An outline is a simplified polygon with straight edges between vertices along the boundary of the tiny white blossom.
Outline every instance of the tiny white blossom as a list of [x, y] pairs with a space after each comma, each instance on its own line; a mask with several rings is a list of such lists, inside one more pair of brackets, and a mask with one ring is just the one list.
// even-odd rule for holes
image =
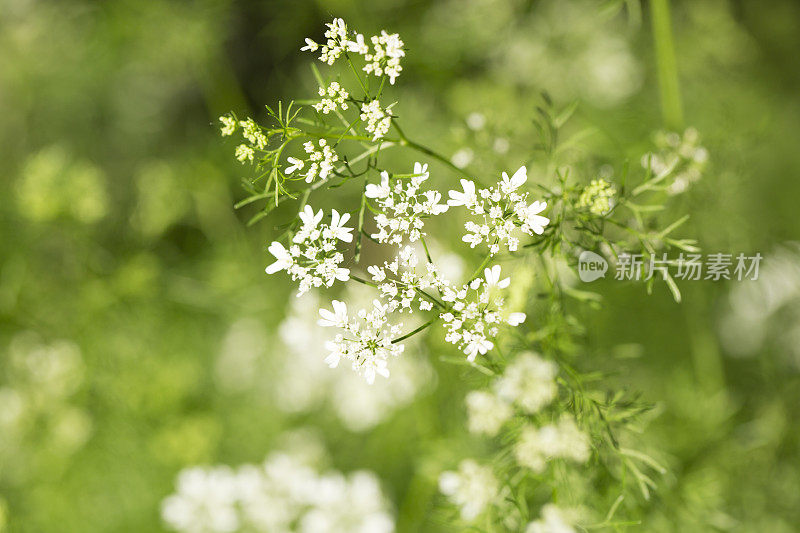
[[219, 119], [221, 123], [222, 121], [221, 134], [223, 136], [228, 136], [232, 135], [235, 131], [236, 127], [236, 121], [232, 117], [228, 116], [220, 116]]
[[463, 188], [463, 192], [452, 190], [448, 193], [450, 198], [447, 202], [449, 206], [459, 206], [472, 207], [477, 201], [477, 196], [475, 190], [476, 188], [474, 182], [465, 179], [461, 179], [460, 182]]
[[501, 289], [507, 288], [510, 284], [510, 278], [500, 279], [501, 271], [501, 265], [494, 265], [491, 269], [487, 267], [484, 271], [486, 282], [489, 287], [493, 287], [495, 286]]
[[308, 51], [312, 52], [316, 51], [319, 47], [319, 44], [312, 40], [308, 38], [305, 38], [305, 43], [307, 44], [300, 49], [302, 51]]
[[302, 170], [304, 166], [304, 161], [293, 157], [287, 157], [287, 161], [292, 164], [284, 171], [287, 176], [298, 170]]
[[286, 174], [290, 174], [296, 170], [300, 170], [305, 169], [305, 162], [309, 164], [307, 170], [303, 175], [306, 183], [310, 183], [317, 179], [326, 180], [334, 170], [334, 163], [338, 160], [338, 156], [323, 137], [315, 146], [314, 141], [308, 141], [303, 144], [304, 150], [308, 154], [308, 158], [306, 162], [300, 161], [294, 158], [287, 158], [293, 165], [292, 169], [287, 169]]
[[268, 251], [274, 255], [277, 260], [266, 268], [266, 273], [271, 274], [275, 273], [281, 270], [289, 270], [294, 262], [291, 255], [280, 242], [274, 241], [269, 246]]
[[405, 56], [404, 45], [398, 34], [388, 34], [382, 30], [380, 35], [370, 37], [373, 48], [371, 52], [366, 48], [362, 40], [361, 46], [356, 42], [354, 47], [358, 53], [363, 53], [366, 64], [362, 70], [379, 77], [385, 74], [390, 79], [390, 84], [394, 84], [395, 80], [399, 75], [402, 70], [400, 63], [400, 59]]
[[248, 160], [253, 162], [254, 156], [254, 152], [253, 148], [245, 144], [241, 144], [236, 148], [235, 152], [235, 156], [239, 161], [243, 163]]
[[334, 327], [343, 328], [347, 326], [348, 321], [347, 306], [344, 302], [333, 300], [332, 302], [333, 312], [325, 309], [320, 309], [319, 313], [322, 318], [318, 322], [319, 325], [325, 327]]

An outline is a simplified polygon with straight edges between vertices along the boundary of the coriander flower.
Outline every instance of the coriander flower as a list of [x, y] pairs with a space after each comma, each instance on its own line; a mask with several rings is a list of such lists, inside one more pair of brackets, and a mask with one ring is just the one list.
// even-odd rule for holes
[[488, 287], [497, 287], [501, 289], [507, 288], [510, 284], [510, 278], [506, 278], [500, 281], [501, 265], [494, 265], [491, 269], [487, 268], [484, 271], [486, 282]]
[[347, 306], [344, 302], [333, 300], [332, 302], [333, 312], [325, 309], [320, 309], [319, 313], [322, 318], [318, 321], [318, 325], [325, 327], [334, 327], [343, 328], [347, 327], [348, 321]]
[[461, 179], [460, 182], [462, 186], [463, 192], [452, 190], [448, 192], [450, 198], [447, 202], [449, 206], [463, 206], [469, 208], [473, 207], [477, 202], [476, 188], [474, 182], [465, 179]]
[[353, 236], [350, 232], [354, 230], [343, 225], [350, 219], [350, 214], [347, 213], [340, 215], [337, 210], [333, 209], [331, 222], [329, 226], [325, 231], [324, 236], [329, 239], [337, 239], [349, 243], [353, 241]]
[[329, 65], [333, 65], [335, 61], [339, 58], [344, 50], [344, 43], [347, 38], [347, 29], [344, 21], [340, 18], [334, 18], [333, 22], [325, 24], [328, 29], [324, 34], [327, 40], [322, 47], [321, 56], [318, 58]]
[[243, 163], [248, 160], [253, 162], [254, 156], [254, 152], [253, 148], [245, 144], [242, 144], [236, 147], [235, 154], [236, 159]]
[[319, 472], [313, 467], [310, 459], [301, 457], [301, 453], [275, 453], [269, 455], [261, 465], [245, 464], [234, 469], [226, 466], [201, 467], [196, 466], [185, 469], [178, 475], [176, 491], [162, 502], [162, 518], [168, 527], [181, 533], [252, 531], [314, 533], [336, 533], [344, 531], [355, 531], [375, 533], [393, 533], [394, 525], [376, 475], [367, 471], [358, 471], [345, 475], [337, 471]]
[[366, 123], [365, 128], [367, 132], [373, 134], [373, 142], [385, 136], [388, 132], [391, 125], [391, 108], [393, 104], [385, 109], [381, 108], [379, 100], [372, 100], [371, 102], [362, 104], [360, 119]]
[[353, 52], [360, 55], [364, 55], [368, 54], [369, 50], [368, 46], [365, 42], [363, 34], [356, 34], [354, 38], [356, 40], [350, 40], [345, 42], [346, 47], [349, 52]]
[[[338, 160], [338, 156], [327, 143], [326, 139], [322, 138], [318, 142], [316, 146], [313, 141], [308, 141], [303, 144], [304, 149], [308, 156], [307, 161], [309, 164], [308, 168], [303, 175], [306, 183], [310, 183], [317, 179], [326, 180], [334, 170], [334, 163]], [[295, 158], [287, 158], [294, 165], [286, 170], [286, 174], [290, 174], [296, 170], [301, 170], [305, 168], [305, 163]]]
[[512, 313], [508, 316], [504, 312], [504, 299], [496, 294], [496, 290], [510, 285], [510, 279], [500, 279], [500, 266], [496, 265], [491, 269], [484, 269], [485, 279], [477, 278], [459, 288], [447, 286], [440, 290], [442, 294], [442, 301], [449, 305], [448, 310], [440, 314], [447, 332], [444, 340], [459, 347], [467, 356], [467, 360], [471, 362], [479, 355], [484, 355], [495, 346], [492, 340], [498, 333], [500, 325], [504, 322], [515, 327], [525, 319], [524, 313]]
[[583, 190], [576, 205], [577, 209], [588, 209], [589, 212], [597, 216], [602, 216], [608, 214], [614, 204], [614, 200], [616, 193], [616, 189], [604, 179], [595, 179]]
[[498, 396], [508, 402], [516, 405], [527, 414], [534, 414], [554, 400], [557, 394], [557, 386], [555, 380], [558, 370], [554, 362], [543, 359], [532, 352], [524, 352], [507, 366], [502, 376], [495, 381], [494, 389]]
[[289, 270], [294, 263], [294, 261], [291, 255], [280, 242], [274, 241], [269, 246], [268, 250], [277, 260], [266, 268], [266, 274], [272, 274], [282, 270]]
[[528, 426], [522, 430], [519, 440], [515, 446], [514, 453], [518, 463], [538, 473], [545, 470], [547, 462], [553, 459], [566, 459], [583, 464], [588, 460], [591, 453], [589, 437], [579, 429], [571, 416], [564, 414], [556, 424], [549, 424], [539, 428]]
[[399, 75], [402, 70], [400, 63], [400, 59], [405, 56], [404, 45], [398, 34], [387, 34], [385, 30], [380, 35], [371, 37], [371, 41], [373, 46], [373, 51], [367, 54], [368, 50], [365, 46], [359, 46], [358, 51], [365, 51], [364, 58], [367, 63], [362, 70], [379, 77], [385, 74], [390, 79], [390, 84], [394, 84], [395, 80]]
[[392, 338], [400, 334], [402, 324], [393, 325], [389, 323], [387, 316], [388, 307], [375, 300], [371, 310], [361, 309], [352, 319], [347, 313], [346, 303], [333, 301], [333, 312], [321, 308], [319, 312], [321, 317], [318, 323], [324, 327], [336, 327], [344, 332], [336, 335], [333, 340], [326, 342], [326, 349], [330, 352], [324, 361], [332, 368], [337, 367], [342, 358], [350, 361], [354, 370], [363, 376], [369, 385], [373, 383], [377, 374], [388, 378], [389, 374], [387, 359], [392, 356], [397, 356], [403, 352], [404, 345], [392, 342]]
[[412, 304], [416, 304], [421, 311], [428, 311], [433, 308], [432, 297], [426, 290], [432, 289], [442, 292], [448, 285], [436, 266], [430, 263], [424, 263], [424, 268], [418, 270], [419, 258], [416, 252], [412, 247], [408, 245], [399, 249], [397, 256], [390, 262], [384, 262], [383, 266], [371, 265], [367, 270], [378, 285], [382, 298], [388, 307], [389, 311], [413, 312]]
[[382, 172], [380, 185], [368, 184], [364, 194], [369, 198], [374, 198], [383, 212], [374, 217], [379, 231], [370, 236], [382, 243], [402, 244], [403, 237], [407, 236], [410, 242], [416, 241], [426, 234], [421, 231], [424, 225], [423, 218], [441, 214], [449, 209], [446, 204], [440, 204], [441, 193], [431, 190], [420, 192], [419, 187], [428, 177], [427, 166], [417, 162], [410, 178], [395, 178], [392, 183], [387, 172]]
[[339, 83], [334, 81], [327, 88], [319, 87], [319, 96], [323, 97], [320, 102], [313, 104], [314, 109], [323, 113], [327, 114], [339, 108], [346, 111], [348, 107], [346, 100], [350, 95]]
[[477, 190], [473, 181], [461, 179], [462, 191], [450, 190], [448, 205], [464, 207], [473, 214], [482, 218], [482, 222], [469, 221], [465, 223], [466, 234], [461, 239], [473, 248], [484, 242], [489, 245], [490, 255], [498, 254], [501, 244], [505, 244], [510, 251], [517, 251], [519, 244], [519, 238], [512, 234], [517, 228], [528, 235], [542, 234], [546, 225], [550, 222], [548, 218], [538, 215], [547, 207], [545, 203], [537, 201], [527, 205], [528, 193], [520, 193], [516, 191], [527, 181], [527, 169], [523, 166], [518, 169], [511, 178], [503, 171], [500, 182], [494, 187]]
[[264, 134], [261, 128], [252, 118], [250, 118], [238, 122], [242, 129], [242, 135], [249, 142], [252, 147], [262, 150], [267, 146], [267, 138]]
[[323, 211], [316, 212], [308, 204], [299, 215], [302, 225], [292, 239], [292, 244], [288, 250], [280, 243], [276, 241], [270, 245], [269, 250], [277, 260], [265, 269], [269, 275], [285, 269], [293, 281], [299, 280], [298, 297], [313, 287], [330, 286], [337, 280], [346, 282], [349, 278], [349, 269], [341, 267], [344, 257], [336, 248], [337, 241], [352, 242], [352, 229], [342, 226], [350, 218], [349, 214], [340, 215], [336, 210], [332, 210], [331, 225], [320, 224], [323, 216]]
[[480, 433], [492, 436], [496, 435], [504, 423], [511, 418], [513, 412], [510, 405], [492, 393], [483, 391], [470, 391], [465, 398], [468, 414], [468, 428], [471, 433]]
[[482, 513], [486, 507], [498, 499], [500, 494], [499, 484], [490, 467], [482, 466], [473, 460], [467, 459], [461, 462], [457, 471], [447, 471], [442, 473], [439, 478], [439, 489], [451, 502], [460, 507], [460, 515], [462, 519], [468, 522], [474, 521]]
[[294, 172], [298, 170], [302, 170], [304, 166], [304, 161], [293, 157], [288, 157], [287, 160], [291, 165], [285, 169], [284, 173], [287, 175], [291, 175]]
[[305, 38], [305, 41], [306, 45], [300, 48], [301, 51], [308, 51], [312, 52], [316, 51], [319, 47], [319, 44], [312, 40], [308, 38]]
[[525, 533], [576, 533], [576, 531], [572, 526], [572, 521], [567, 513], [552, 503], [548, 503], [542, 507], [540, 513], [541, 517], [539, 519], [529, 523], [525, 530]]
[[221, 133], [222, 136], [228, 136], [232, 135], [235, 131], [236, 127], [236, 121], [232, 117], [225, 115], [219, 117], [220, 122], [222, 122]]

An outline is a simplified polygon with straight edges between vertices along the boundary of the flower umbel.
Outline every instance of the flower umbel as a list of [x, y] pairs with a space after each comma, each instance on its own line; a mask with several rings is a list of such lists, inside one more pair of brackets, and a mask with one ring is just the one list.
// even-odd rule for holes
[[406, 178], [391, 178], [387, 172], [382, 172], [380, 185], [368, 184], [365, 193], [366, 197], [376, 199], [383, 212], [374, 217], [379, 231], [371, 236], [380, 242], [401, 245], [404, 235], [411, 242], [417, 241], [425, 234], [421, 231], [424, 225], [423, 218], [438, 215], [447, 211], [448, 205], [439, 203], [442, 197], [438, 191], [431, 190], [419, 192], [420, 185], [429, 178], [427, 166], [417, 162], [410, 177]]
[[388, 322], [386, 306], [375, 300], [371, 310], [361, 309], [353, 319], [348, 314], [346, 303], [334, 300], [332, 312], [326, 309], [320, 309], [319, 325], [325, 327], [335, 327], [344, 331], [340, 334], [337, 334], [334, 339], [326, 343], [326, 349], [331, 352], [324, 361], [332, 368], [338, 366], [342, 358], [350, 361], [355, 371], [363, 375], [367, 382], [372, 384], [377, 374], [388, 378], [387, 358], [402, 354], [404, 348], [402, 344], [392, 342], [392, 338], [400, 334], [402, 324], [393, 325]]
[[344, 226], [351, 216], [347, 213], [340, 215], [336, 210], [332, 210], [330, 225], [320, 224], [323, 216], [323, 211], [316, 212], [307, 204], [299, 216], [303, 224], [292, 239], [292, 243], [288, 250], [279, 242], [275, 241], [270, 245], [269, 250], [277, 260], [265, 269], [269, 275], [285, 269], [293, 280], [299, 280], [298, 297], [313, 287], [332, 286], [336, 280], [345, 281], [349, 279], [349, 269], [340, 266], [345, 257], [336, 249], [337, 241], [352, 242], [352, 229]]
[[541, 235], [550, 220], [539, 214], [547, 207], [546, 203], [537, 201], [527, 204], [528, 194], [516, 192], [527, 180], [527, 169], [523, 166], [518, 169], [511, 178], [503, 171], [501, 181], [494, 187], [476, 190], [475, 182], [464, 179], [460, 180], [463, 191], [449, 190], [448, 206], [463, 206], [473, 214], [483, 217], [483, 223], [469, 221], [464, 225], [468, 233], [461, 238], [473, 248], [484, 242], [488, 243], [491, 255], [499, 253], [501, 244], [505, 244], [509, 251], [517, 251], [520, 239], [512, 234], [516, 228], [529, 235]]

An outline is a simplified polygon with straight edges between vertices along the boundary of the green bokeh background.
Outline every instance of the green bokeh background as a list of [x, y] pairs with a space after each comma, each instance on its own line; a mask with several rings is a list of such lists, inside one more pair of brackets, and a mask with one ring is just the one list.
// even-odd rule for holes
[[[438, 386], [372, 430], [353, 434], [324, 410], [291, 416], [281, 414], [269, 400], [269, 369], [258, 387], [234, 393], [220, 390], [214, 364], [229, 326], [243, 316], [256, 319], [270, 339], [292, 294], [286, 278], [264, 276], [265, 244], [277, 233], [270, 221], [246, 229], [247, 213], [233, 210], [245, 171], [231, 156], [232, 147], [219, 139], [215, 117], [230, 110], [259, 118], [263, 104], [315, 94], [308, 56], [298, 52], [304, 36], [320, 36], [322, 23], [337, 15], [363, 32], [399, 31], [409, 52], [394, 92], [405, 131], [448, 155], [475, 140], [463, 120], [477, 110], [512, 141], [508, 156], [477, 152], [472, 168], [492, 176], [529, 158], [526, 124], [542, 89], [559, 102], [581, 101], [574, 120], [597, 130], [588, 143], [600, 162], [620, 163], [650, 149], [651, 132], [663, 128], [647, 4], [508, 0], [268, 1], [85, 1], [3, 0], [0, 7], [0, 386], [22, 391], [32, 399], [21, 430], [0, 434], [0, 531], [160, 531], [159, 502], [172, 491], [175, 474], [188, 464], [260, 462], [286, 428], [318, 427], [337, 469], [370, 468], [379, 474], [404, 532], [449, 530], [435, 510], [435, 457], [451, 465], [466, 452], [462, 395], [477, 382], [470, 372], [435, 360]], [[587, 345], [583, 368], [614, 371], [613, 385], [639, 391], [658, 408], [644, 438], [669, 467], [643, 517], [645, 531], [793, 531], [800, 528], [800, 384], [797, 365], [769, 345], [751, 358], [731, 358], [720, 344], [718, 323], [731, 283], [682, 283], [683, 303], [676, 305], [663, 287], [648, 297], [641, 286], [598, 281], [606, 307], [586, 313]], [[711, 159], [706, 175], [680, 200], [677, 209], [692, 215], [682, 234], [698, 239], [705, 251], [767, 253], [798, 235], [800, 87], [800, 5], [788, 0], [763, 2], [702, 0], [671, 3], [685, 124], [698, 128]], [[640, 82], [628, 97], [605, 102], [569, 76], [592, 63], [584, 58], [597, 32], [623, 39], [636, 61]], [[75, 387], [61, 394], [46, 379], [21, 379], [19, 353], [64, 339], [79, 349], [81, 361], [64, 371]], [[547, 44], [546, 65], [504, 51], [527, 41]], [[618, 346], [631, 344], [640, 357], [620, 359]], [[437, 166], [442, 184], [455, 183], [456, 174]], [[11, 413], [10, 395], [0, 395], [0, 412]], [[268, 369], [275, 345], [263, 353]]]

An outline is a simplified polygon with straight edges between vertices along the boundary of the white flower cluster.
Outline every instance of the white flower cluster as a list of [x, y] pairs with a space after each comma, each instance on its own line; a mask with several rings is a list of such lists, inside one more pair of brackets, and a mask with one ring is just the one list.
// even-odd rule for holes
[[298, 214], [303, 224], [293, 238], [292, 243], [288, 250], [279, 242], [274, 240], [268, 248], [277, 260], [265, 269], [269, 275], [285, 269], [293, 280], [299, 280], [298, 297], [313, 287], [330, 286], [337, 280], [346, 282], [349, 278], [349, 269], [341, 267], [344, 257], [336, 248], [337, 241], [353, 242], [352, 229], [344, 226], [351, 216], [347, 213], [340, 215], [334, 208], [330, 224], [320, 224], [323, 216], [323, 211], [316, 212], [307, 204], [302, 212]]
[[7, 348], [3, 345], [3, 372], [0, 379], [0, 433], [2, 440], [0, 447], [0, 462], [7, 467], [11, 459], [21, 461], [28, 467], [36, 468], [38, 463], [34, 455], [38, 446], [46, 445], [52, 456], [51, 468], [79, 450], [89, 438], [92, 428], [92, 420], [87, 412], [75, 402], [75, 395], [83, 385], [85, 369], [79, 346], [63, 339], [46, 345], [35, 332], [26, 331], [15, 334]]
[[[321, 300], [317, 291], [312, 291], [304, 297], [292, 301], [289, 314], [278, 327], [283, 349], [275, 351], [283, 356], [276, 374], [273, 369], [267, 378], [276, 385], [272, 389], [275, 405], [284, 412], [292, 413], [315, 412], [329, 408], [346, 429], [355, 432], [366, 431], [381, 423], [410, 403], [422, 388], [431, 383], [433, 370], [423, 353], [417, 354], [420, 348], [391, 362], [391, 379], [386, 380], [379, 386], [372, 386], [349, 368], [330, 369], [322, 360], [328, 355], [324, 345], [329, 339], [328, 330], [317, 326], [316, 318]], [[373, 289], [364, 285], [353, 284], [346, 287], [342, 298], [355, 308], [370, 304], [374, 296]], [[407, 353], [418, 338], [410, 338], [406, 344]]]
[[340, 108], [347, 111], [348, 105], [346, 101], [350, 94], [338, 83], [334, 81], [327, 88], [320, 87], [318, 92], [322, 99], [320, 102], [313, 104], [314, 109], [325, 114]]
[[512, 416], [515, 407], [527, 415], [534, 414], [554, 400], [557, 394], [557, 387], [555, 380], [557, 373], [557, 366], [550, 361], [545, 360], [531, 352], [524, 352], [516, 357], [506, 368], [503, 374], [493, 381], [492, 391], [471, 391], [465, 398], [468, 415], [468, 427], [470, 432], [485, 434], [491, 436], [497, 435], [500, 429]]
[[492, 436], [496, 435], [502, 426], [513, 414], [513, 410], [511, 406], [496, 395], [486, 391], [480, 391], [476, 390], [468, 393], [465, 399], [468, 413], [468, 428], [471, 433], [484, 434]]
[[222, 136], [230, 136], [235, 132], [236, 128], [236, 123], [235, 119], [227, 115], [219, 116], [219, 121], [223, 123], [220, 130]]
[[484, 270], [485, 279], [477, 278], [459, 288], [447, 287], [443, 290], [442, 299], [448, 305], [448, 310], [440, 314], [440, 318], [444, 320], [447, 333], [444, 340], [461, 348], [467, 356], [468, 361], [474, 361], [478, 354], [484, 355], [495, 345], [490, 339], [496, 336], [502, 323], [517, 326], [526, 319], [525, 313], [515, 312], [508, 314], [503, 313], [504, 299], [496, 294], [497, 290], [507, 288], [510, 284], [510, 278], [500, 279], [501, 269], [499, 265]]
[[380, 77], [384, 74], [389, 77], [390, 84], [394, 84], [395, 80], [399, 75], [402, 70], [400, 63], [400, 59], [405, 56], [404, 45], [398, 34], [388, 34], [382, 30], [380, 35], [372, 36], [371, 40], [374, 50], [370, 53], [363, 41], [363, 36], [358, 35], [356, 44], [351, 50], [363, 54], [367, 63], [363, 69], [367, 73]]
[[232, 116], [223, 115], [218, 118], [222, 124], [220, 131], [222, 136], [230, 136], [236, 131], [237, 127], [241, 127], [242, 135], [248, 142], [238, 145], [235, 150], [235, 154], [236, 159], [243, 163], [246, 161], [253, 161], [256, 149], [261, 151], [268, 145], [268, 138], [263, 132], [260, 126], [251, 118], [237, 122]]
[[385, 136], [388, 132], [391, 125], [391, 108], [393, 104], [385, 109], [381, 107], [379, 100], [375, 100], [361, 105], [361, 110], [360, 119], [366, 123], [365, 127], [366, 131], [373, 134], [373, 142]]
[[484, 510], [487, 506], [497, 501], [500, 495], [499, 484], [490, 467], [480, 465], [472, 459], [466, 459], [461, 462], [457, 471], [447, 471], [440, 474], [439, 481], [439, 489], [454, 504], [460, 507], [460, 514], [462, 519], [469, 522], [475, 520]]
[[404, 234], [411, 243], [418, 240], [425, 234], [421, 232], [424, 225], [422, 217], [438, 215], [447, 211], [448, 205], [439, 203], [443, 195], [437, 191], [431, 190], [419, 192], [420, 185], [429, 178], [427, 164], [423, 165], [416, 161], [413, 172], [408, 180], [397, 177], [392, 181], [386, 171], [382, 172], [380, 185], [370, 184], [366, 186], [365, 197], [377, 199], [378, 204], [384, 212], [379, 214], [374, 218], [379, 230], [371, 236], [380, 242], [401, 245]]
[[557, 386], [555, 381], [558, 371], [557, 365], [551, 361], [546, 360], [531, 352], [525, 352], [518, 355], [512, 363], [507, 366], [502, 376], [497, 379], [494, 384], [494, 389], [497, 395], [504, 400], [515, 405], [527, 414], [534, 414], [554, 400], [557, 394]]
[[281, 533], [342, 533], [347, 532], [392, 533], [394, 524], [376, 476], [369, 471], [356, 471], [347, 476], [337, 472], [319, 473], [295, 457], [282, 453], [272, 453], [262, 465], [243, 465], [235, 469], [224, 466], [187, 468], [178, 474], [176, 492], [162, 501], [162, 518], [169, 528], [184, 533], [230, 533], [238, 531]]
[[[329, 65], [333, 65], [345, 49], [345, 42], [348, 36], [347, 26], [341, 18], [334, 18], [331, 23], [326, 23], [327, 29], [324, 34], [326, 41], [322, 48], [319, 59]], [[305, 41], [306, 45], [300, 50], [314, 52], [321, 46], [318, 43], [306, 37]]]
[[337, 367], [342, 358], [349, 360], [357, 373], [362, 374], [368, 383], [373, 384], [376, 374], [388, 377], [387, 359], [392, 356], [397, 356], [403, 352], [404, 346], [398, 343], [393, 343], [392, 339], [400, 334], [402, 324], [393, 325], [388, 322], [387, 311], [389, 307], [375, 300], [371, 310], [362, 309], [358, 311], [356, 318], [350, 318], [345, 302], [334, 300], [332, 304], [334, 310], [319, 309], [321, 318], [317, 323], [324, 327], [335, 327], [345, 331], [324, 345], [330, 353], [324, 361], [332, 368]]
[[[334, 169], [334, 163], [338, 160], [338, 156], [328, 144], [326, 140], [323, 138], [318, 141], [319, 150], [311, 140], [304, 143], [304, 149], [308, 156], [309, 167], [303, 175], [306, 183], [311, 183], [318, 177], [322, 180], [326, 180]], [[287, 160], [291, 165], [285, 171], [285, 175], [290, 175], [296, 171], [302, 171], [305, 167], [306, 161], [301, 160], [293, 157], [288, 157]]]
[[381, 292], [381, 296], [386, 301], [390, 311], [413, 311], [412, 304], [419, 295], [418, 306], [421, 311], [428, 311], [433, 308], [432, 297], [423, 291], [432, 287], [442, 292], [449, 284], [441, 275], [435, 265], [427, 262], [423, 273], [419, 273], [416, 268], [419, 262], [419, 258], [412, 246], [405, 246], [399, 250], [398, 254], [392, 262], [384, 262], [383, 266], [371, 265], [367, 270]]
[[542, 234], [545, 226], [550, 223], [549, 219], [539, 214], [547, 207], [546, 203], [536, 201], [529, 205], [527, 202], [528, 194], [515, 192], [527, 181], [527, 170], [524, 166], [519, 168], [511, 178], [503, 171], [501, 181], [494, 187], [476, 190], [475, 182], [464, 179], [460, 180], [463, 191], [449, 190], [448, 206], [464, 206], [473, 214], [483, 217], [482, 225], [469, 220], [465, 225], [468, 233], [462, 237], [463, 241], [469, 243], [472, 248], [485, 241], [489, 245], [490, 253], [494, 255], [500, 251], [500, 244], [505, 243], [509, 251], [516, 251], [520, 240], [511, 233], [517, 227], [527, 235]]
[[336, 18], [330, 23], [326, 23], [327, 29], [324, 35], [326, 39], [325, 44], [321, 45], [308, 37], [300, 51], [316, 52], [321, 46], [320, 60], [332, 66], [345, 50], [363, 56], [366, 63], [362, 70], [367, 73], [380, 77], [385, 75], [389, 78], [390, 84], [394, 84], [402, 69], [399, 61], [405, 56], [404, 45], [398, 34], [389, 34], [383, 29], [380, 34], [371, 37], [372, 51], [367, 43], [363, 34], [348, 31], [347, 26], [341, 18]]
[[643, 168], [650, 169], [655, 175], [674, 176], [666, 188], [667, 194], [676, 195], [682, 193], [688, 189], [690, 185], [700, 179], [707, 164], [709, 155], [707, 149], [699, 144], [700, 138], [696, 128], [687, 128], [683, 134], [662, 132], [656, 135], [655, 142], [659, 149], [657, 153], [648, 153], [643, 156], [641, 162]]
[[602, 216], [608, 214], [615, 204], [616, 188], [604, 179], [593, 179], [588, 186], [583, 189], [576, 205], [577, 209], [586, 209], [591, 213], [597, 216]]
[[549, 460], [561, 458], [571, 460], [580, 463], [585, 463], [589, 458], [591, 451], [590, 442], [588, 436], [578, 428], [574, 420], [570, 415], [565, 414], [554, 424], [550, 424], [540, 427], [528, 426], [523, 429], [514, 449], [514, 453], [518, 463], [538, 473], [544, 471]]
[[540, 518], [528, 524], [525, 533], [576, 533], [569, 513], [563, 510], [554, 504], [548, 503], [541, 508], [540, 514]]

